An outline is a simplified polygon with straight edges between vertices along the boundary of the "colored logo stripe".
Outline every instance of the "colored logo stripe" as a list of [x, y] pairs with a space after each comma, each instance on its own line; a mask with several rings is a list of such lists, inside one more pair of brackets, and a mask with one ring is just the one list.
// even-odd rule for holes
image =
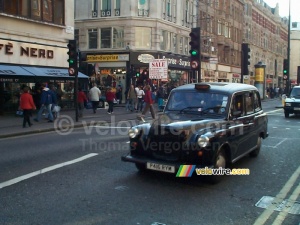
[[176, 177], [191, 177], [194, 171], [196, 166], [194, 165], [181, 165], [176, 175]]

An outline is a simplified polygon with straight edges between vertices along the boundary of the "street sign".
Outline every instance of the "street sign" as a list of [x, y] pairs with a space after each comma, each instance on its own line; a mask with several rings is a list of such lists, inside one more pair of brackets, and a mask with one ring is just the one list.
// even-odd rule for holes
[[155, 59], [149, 63], [149, 79], [167, 79], [168, 77], [168, 61], [165, 59]]
[[69, 75], [75, 75], [75, 69], [74, 68], [70, 68], [68, 69]]
[[191, 68], [195, 69], [198, 68], [199, 63], [197, 62], [199, 61], [191, 61]]

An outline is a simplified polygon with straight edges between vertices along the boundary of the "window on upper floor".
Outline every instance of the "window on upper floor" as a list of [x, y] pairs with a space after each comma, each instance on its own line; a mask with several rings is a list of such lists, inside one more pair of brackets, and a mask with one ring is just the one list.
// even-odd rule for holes
[[170, 17], [172, 16], [172, 5], [170, 4], [172, 4], [171, 1], [172, 0], [167, 0], [166, 3], [166, 15]]
[[122, 0], [115, 0], [115, 16], [120, 16], [120, 1]]
[[16, 16], [23, 17], [34, 20], [62, 25], [64, 25], [65, 8], [64, 0], [15, 0], [5, 1], [1, 0], [0, 3], [0, 12]]
[[141, 16], [149, 16], [149, 0], [138, 0], [138, 15]]
[[111, 16], [111, 0], [101, 0], [101, 17], [107, 17]]
[[100, 44], [101, 48], [111, 48], [111, 42], [112, 38], [111, 31], [112, 28], [110, 27], [108, 28], [101, 28], [100, 33]]
[[151, 28], [147, 27], [135, 27], [135, 46], [136, 48], [140, 48], [151, 49], [151, 40], [152, 35], [151, 32]]
[[221, 20], [218, 20], [217, 29], [218, 27], [217, 33], [218, 35], [222, 35], [222, 25]]
[[124, 48], [125, 44], [124, 43], [124, 27], [113, 27], [113, 39], [112, 48]]
[[171, 52], [178, 53], [177, 42], [177, 34], [173, 33], [172, 36], [172, 47]]
[[74, 32], [74, 38], [76, 41], [76, 45], [78, 49], [79, 47], [79, 29], [75, 29]]
[[94, 29], [88, 29], [88, 48], [91, 49], [97, 49], [98, 45], [98, 31], [95, 27]]

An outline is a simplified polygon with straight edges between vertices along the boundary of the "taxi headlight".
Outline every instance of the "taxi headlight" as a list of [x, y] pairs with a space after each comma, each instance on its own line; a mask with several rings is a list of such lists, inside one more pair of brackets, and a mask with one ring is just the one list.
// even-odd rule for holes
[[209, 138], [207, 136], [203, 135], [202, 135], [199, 137], [198, 138], [197, 142], [200, 147], [206, 147], [209, 143]]
[[130, 138], [134, 138], [138, 135], [139, 131], [137, 128], [131, 128], [130, 130], [129, 128], [128, 134]]
[[285, 106], [291, 106], [291, 103], [285, 102]]

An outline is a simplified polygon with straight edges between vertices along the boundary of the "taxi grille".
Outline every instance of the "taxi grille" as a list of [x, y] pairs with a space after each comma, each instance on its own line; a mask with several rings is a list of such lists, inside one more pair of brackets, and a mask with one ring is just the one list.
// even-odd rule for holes
[[182, 152], [183, 149], [186, 148], [186, 133], [184, 130], [180, 131], [172, 130], [165, 128], [158, 127], [156, 131], [152, 130], [150, 132], [148, 138], [148, 151], [151, 152], [152, 157], [159, 159], [173, 161], [177, 161], [181, 158]]

